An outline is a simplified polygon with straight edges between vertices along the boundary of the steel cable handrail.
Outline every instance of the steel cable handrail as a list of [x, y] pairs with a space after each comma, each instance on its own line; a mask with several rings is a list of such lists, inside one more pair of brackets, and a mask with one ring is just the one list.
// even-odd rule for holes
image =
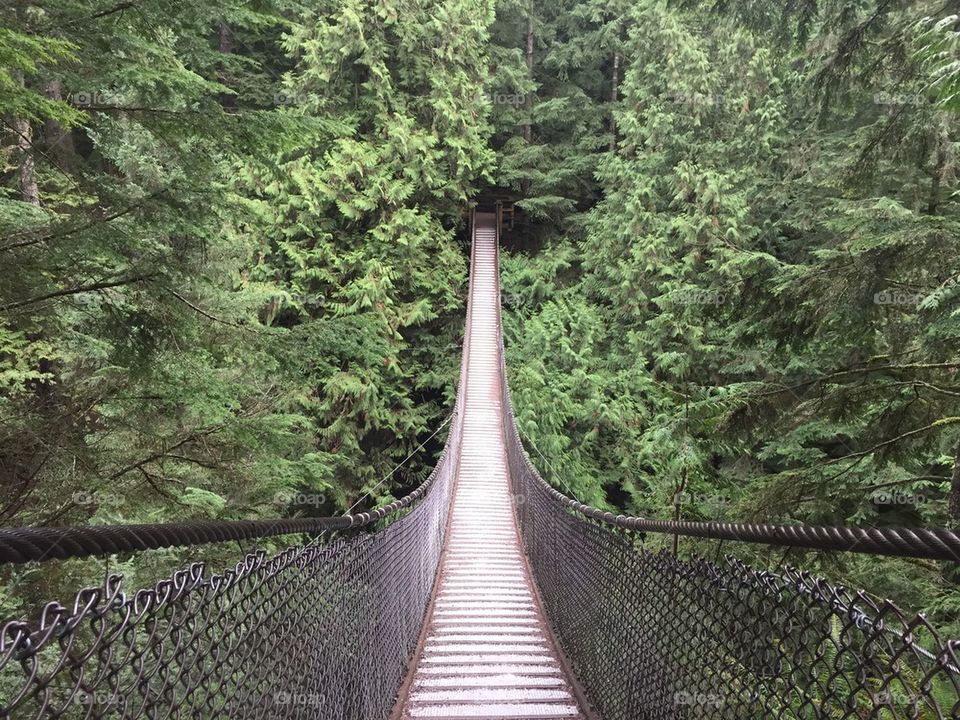
[[[557, 502], [579, 515], [607, 526], [635, 532], [649, 532], [707, 539], [807, 548], [811, 549], [960, 562], [960, 533], [945, 528], [824, 526], [796, 524], [754, 523], [656, 519], [618, 514], [585, 504], [556, 489], [541, 476], [523, 445], [516, 422], [508, 384], [505, 380], [503, 391], [505, 432], [520, 449], [532, 479]], [[502, 377], [506, 378], [502, 332], [500, 351]]]
[[558, 502], [584, 517], [602, 524], [630, 531], [659, 533], [709, 539], [805, 548], [828, 551], [840, 551], [891, 556], [960, 562], [960, 535], [952, 530], [902, 527], [871, 527], [792, 525], [785, 524], [687, 521], [665, 520], [619, 515], [579, 502], [555, 489], [541, 477], [527, 456], [535, 480]]
[[[93, 526], [49, 527], [31, 527], [0, 529], [0, 563], [24, 563], [34, 561], [58, 560], [177, 547], [188, 547], [203, 544], [264, 538], [290, 534], [309, 534], [367, 528], [410, 507], [425, 496], [434, 482], [437, 473], [433, 472], [422, 484], [403, 498], [368, 512], [316, 518], [281, 518], [277, 519], [194, 521]], [[454, 418], [452, 413], [435, 431], [434, 435]]]

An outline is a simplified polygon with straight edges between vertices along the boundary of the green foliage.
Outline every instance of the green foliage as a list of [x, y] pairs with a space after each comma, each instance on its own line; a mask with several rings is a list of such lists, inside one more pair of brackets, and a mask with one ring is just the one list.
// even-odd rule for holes
[[[498, 4], [491, 54], [495, 64], [486, 93], [491, 102], [494, 130], [492, 145], [497, 151], [496, 185], [518, 196], [518, 207], [524, 212], [524, 232], [539, 238], [558, 232], [576, 233], [582, 231], [583, 211], [600, 196], [593, 175], [599, 157], [611, 141], [610, 115], [614, 56], [620, 51], [626, 3], [563, 1], [558, 3]], [[531, 35], [532, 56], [527, 57], [527, 34]]]
[[[659, 517], [904, 525], [960, 523], [957, 357], [960, 288], [955, 140], [959, 91], [956, 17], [934, 2], [701, 2], [564, 0], [554, 3], [269, 1], [231, 2], [31, 0], [0, 9], [0, 415], [0, 516], [6, 524], [94, 523], [337, 512], [372, 492], [371, 504], [400, 494], [425, 477], [435, 458], [428, 451], [379, 488], [381, 478], [444, 418], [452, 401], [467, 269], [459, 233], [465, 206], [481, 182], [517, 200], [517, 229], [503, 258], [505, 329], [518, 422], [551, 480], [588, 503]], [[928, 609], [945, 623], [957, 623], [956, 572], [935, 565], [806, 555], [789, 559]], [[84, 574], [72, 567], [14, 577], [41, 592]], [[166, 561], [143, 561], [123, 568], [144, 579]], [[743, 556], [767, 564], [785, 560], [741, 547]]]
[[[376, 484], [446, 416], [452, 403], [467, 273], [464, 250], [456, 239], [465, 202], [492, 164], [485, 111], [475, 100], [486, 74], [486, 34], [493, 8], [478, 3], [360, 4], [214, 0], [206, 3], [38, 0], [0, 8], [0, 158], [0, 517], [6, 525], [95, 523], [336, 514], [371, 493], [368, 504], [403, 493], [425, 478], [439, 446], [432, 445], [382, 486]], [[22, 577], [18, 600], [25, 604], [74, 576], [52, 570]], [[154, 565], [144, 558], [133, 581], [190, 554], [175, 553]]]
[[[557, 487], [569, 486], [582, 500], [641, 515], [693, 519], [875, 525], [948, 525], [960, 522], [960, 499], [950, 485], [957, 461], [957, 295], [958, 237], [952, 83], [955, 19], [929, 16], [941, 10], [932, 3], [725, 4], [636, 0], [621, 19], [623, 67], [616, 118], [617, 144], [594, 155], [597, 186], [577, 194], [573, 206], [591, 209], [577, 229], [548, 232], [537, 252], [504, 259], [504, 295], [525, 300], [506, 307], [511, 380], [520, 420]], [[953, 599], [956, 577], [946, 566], [806, 555], [791, 560], [936, 613], [941, 623], [957, 623]], [[575, 33], [544, 37], [541, 57], [570, 54]], [[575, 4], [579, 34], [597, 31], [586, 0]], [[547, 207], [552, 199], [532, 183], [526, 206]], [[760, 564], [781, 563], [754, 547], [736, 550]], [[564, 105], [544, 99], [543, 114], [561, 117]], [[686, 540], [686, 548], [714, 552], [712, 547]], [[541, 88], [568, 76], [560, 70]], [[594, 94], [594, 112], [608, 103]], [[505, 148], [523, 140], [518, 130]]]

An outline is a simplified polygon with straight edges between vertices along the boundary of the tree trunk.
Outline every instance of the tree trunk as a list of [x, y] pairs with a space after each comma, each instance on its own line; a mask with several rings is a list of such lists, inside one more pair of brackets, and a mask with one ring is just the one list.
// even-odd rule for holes
[[615, 105], [618, 100], [618, 90], [620, 63], [620, 52], [615, 49], [613, 57], [613, 66], [610, 103], [611, 101], [610, 116], [610, 128], [611, 138], [609, 148], [610, 152], [614, 152], [616, 148], [617, 138], [617, 130], [615, 114]]
[[949, 523], [952, 528], [956, 529], [960, 528], [960, 439], [959, 437], [954, 446], [954, 463], [948, 502]]
[[945, 128], [938, 126], [934, 141], [936, 145], [936, 160], [932, 172], [930, 194], [928, 200], [927, 213], [931, 215], [937, 214], [940, 202], [940, 193], [943, 176], [948, 160], [947, 143], [949, 140]]
[[[221, 20], [218, 24], [218, 43], [219, 51], [224, 54], [232, 54], [234, 50], [234, 44], [232, 30], [226, 22]], [[222, 92], [219, 96], [219, 100], [222, 107], [227, 110], [233, 110], [236, 106], [236, 96], [232, 93]], [[220, 82], [225, 85], [229, 86], [225, 65], [221, 65], [219, 76]]]
[[[40, 205], [39, 192], [35, 176], [35, 168], [33, 156], [32, 129], [29, 119], [16, 117], [12, 123], [17, 145], [17, 159], [19, 167], [18, 174], [19, 187], [22, 200], [33, 205]], [[24, 77], [22, 73], [17, 73], [17, 81], [24, 86]]]
[[[534, 55], [534, 29], [533, 8], [532, 4], [529, 10], [526, 37], [526, 47], [525, 56], [528, 73], [531, 83], [533, 79]], [[528, 94], [525, 100], [525, 107], [527, 114], [527, 118], [523, 130], [523, 136], [528, 143], [532, 141], [532, 121], [530, 114], [532, 107], [532, 94]]]
[[[61, 171], [70, 172], [75, 156], [75, 149], [72, 132], [66, 129], [55, 120], [47, 119], [44, 124], [44, 146], [47, 153], [53, 160]], [[60, 80], [52, 80], [46, 84], [45, 93], [48, 98], [55, 101], [62, 101], [62, 88]]]
[[[531, 85], [533, 82], [534, 54], [534, 29], [533, 6], [531, 2], [528, 12], [526, 38], [525, 59]], [[528, 144], [532, 144], [532, 102], [532, 91], [525, 94], [524, 107], [526, 119], [523, 128], [523, 137]], [[525, 177], [520, 180], [520, 191], [522, 196], [528, 196], [530, 189], [530, 179]]]

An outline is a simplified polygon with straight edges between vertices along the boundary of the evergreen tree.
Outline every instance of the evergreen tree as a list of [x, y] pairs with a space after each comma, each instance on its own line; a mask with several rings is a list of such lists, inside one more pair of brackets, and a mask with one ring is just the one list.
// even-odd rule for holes
[[[844, 524], [944, 525], [956, 522], [958, 504], [955, 305], [957, 216], [949, 85], [950, 19], [938, 24], [934, 3], [878, 3], [810, 5], [679, 3], [643, 0], [631, 4], [616, 122], [617, 142], [596, 165], [603, 197], [588, 217], [584, 241], [553, 256], [507, 261], [503, 288], [511, 311], [508, 355], [522, 425], [553, 468], [554, 482], [571, 486], [583, 499], [640, 514], [664, 517]], [[848, 561], [841, 573], [852, 582], [921, 606], [934, 596], [944, 619], [956, 618], [947, 571], [914, 565], [878, 573], [874, 560]], [[802, 563], [811, 568], [830, 559], [809, 555]], [[905, 587], [892, 579], [900, 572], [912, 579]]]

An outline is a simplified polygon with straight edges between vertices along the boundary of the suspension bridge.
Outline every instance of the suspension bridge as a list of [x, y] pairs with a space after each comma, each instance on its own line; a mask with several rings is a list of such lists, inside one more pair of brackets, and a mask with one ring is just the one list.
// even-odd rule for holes
[[252, 551], [233, 567], [212, 574], [197, 562], [150, 587], [131, 590], [114, 574], [101, 586], [81, 589], [67, 606], [51, 601], [29, 618], [6, 621], [0, 629], [0, 718], [282, 718], [305, 720], [523, 719], [684, 720], [960, 718], [960, 642], [943, 638], [927, 620], [862, 592], [842, 588], [792, 568], [756, 570], [736, 560], [686, 559], [645, 548], [647, 533], [950, 561], [960, 559], [960, 537], [948, 530], [683, 522], [618, 516], [584, 505], [544, 482], [527, 456], [513, 415], [504, 361], [498, 270], [500, 216], [498, 212], [472, 212], [471, 277], [458, 393], [442, 458], [426, 482], [407, 497], [370, 512], [327, 518], [0, 530], [0, 564], [13, 565], [302, 533], [308, 540], [273, 555]]

